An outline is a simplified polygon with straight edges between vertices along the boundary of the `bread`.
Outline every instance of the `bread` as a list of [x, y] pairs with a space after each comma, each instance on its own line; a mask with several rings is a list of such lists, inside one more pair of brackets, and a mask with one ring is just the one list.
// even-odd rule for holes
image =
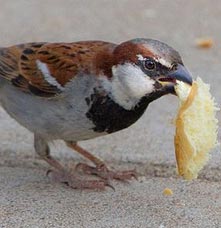
[[173, 195], [173, 191], [169, 188], [165, 188], [163, 191], [163, 193], [166, 197], [167, 196]]
[[183, 82], [178, 82], [175, 88], [177, 94], [180, 100], [180, 107], [176, 119], [176, 131], [174, 139], [176, 157], [178, 169], [178, 173], [186, 179], [189, 180], [197, 178], [199, 172], [207, 162], [209, 158], [209, 153], [217, 144], [218, 125], [218, 121], [215, 116], [218, 109], [216, 106], [215, 102], [210, 93], [210, 89], [209, 85], [204, 83], [200, 78], [196, 78], [198, 79], [193, 83], [192, 87], [188, 85]]

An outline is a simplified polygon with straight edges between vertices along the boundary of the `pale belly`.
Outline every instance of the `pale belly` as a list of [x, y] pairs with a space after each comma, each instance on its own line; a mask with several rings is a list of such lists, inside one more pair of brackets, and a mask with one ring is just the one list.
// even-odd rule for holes
[[34, 96], [23, 92], [16, 88], [11, 89], [14, 87], [1, 79], [0, 100], [3, 107], [8, 113], [14, 119], [29, 130], [44, 137], [48, 140], [60, 139], [70, 141], [79, 141], [93, 138], [106, 134], [103, 132], [96, 132], [93, 130], [95, 126], [92, 121], [87, 118], [86, 114], [89, 108], [85, 100], [85, 96], [89, 96], [93, 88], [93, 83], [87, 83], [88, 87], [75, 94], [76, 89], [72, 84], [70, 91], [74, 94], [61, 98], [51, 99]]

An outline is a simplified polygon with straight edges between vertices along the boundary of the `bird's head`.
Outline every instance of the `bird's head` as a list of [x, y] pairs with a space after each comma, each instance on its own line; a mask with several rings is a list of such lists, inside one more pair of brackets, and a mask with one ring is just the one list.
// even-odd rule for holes
[[126, 109], [131, 109], [136, 106], [143, 97], [153, 96], [156, 99], [168, 93], [176, 94], [174, 87], [177, 81], [177, 80], [192, 84], [192, 77], [185, 67], [178, 52], [166, 44], [156, 40], [148, 39], [135, 39], [123, 43], [117, 46], [114, 50], [113, 54], [114, 60], [114, 64], [112, 68], [112, 72], [113, 76], [112, 81], [112, 95], [116, 102], [118, 103]]

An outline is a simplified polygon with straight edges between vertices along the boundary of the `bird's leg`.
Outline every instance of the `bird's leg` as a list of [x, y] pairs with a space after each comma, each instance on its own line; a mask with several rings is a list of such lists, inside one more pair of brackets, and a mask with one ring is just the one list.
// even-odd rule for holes
[[90, 160], [91, 162], [95, 164], [95, 167], [93, 167], [83, 163], [79, 163], [76, 167], [77, 169], [81, 169], [84, 172], [88, 174], [93, 174], [98, 176], [102, 178], [107, 180], [114, 179], [125, 181], [129, 180], [134, 177], [136, 180], [137, 178], [137, 174], [136, 170], [118, 171], [113, 171], [108, 169], [104, 162], [90, 153], [86, 150], [81, 147], [76, 143], [70, 142], [66, 142], [68, 146], [76, 151], [86, 158]]
[[50, 150], [48, 145], [46, 141], [41, 137], [35, 134], [34, 139], [34, 146], [36, 151], [38, 155], [54, 168], [54, 170], [51, 170], [47, 172], [51, 177], [54, 181], [56, 181], [67, 184], [69, 186], [76, 189], [99, 189], [104, 190], [105, 186], [109, 186], [108, 182], [103, 180], [82, 180], [74, 173], [68, 171], [56, 160], [50, 155]]

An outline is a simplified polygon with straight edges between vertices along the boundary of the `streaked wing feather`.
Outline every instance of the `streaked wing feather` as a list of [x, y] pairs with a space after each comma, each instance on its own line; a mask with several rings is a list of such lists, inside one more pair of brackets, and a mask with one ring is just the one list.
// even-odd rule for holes
[[80, 73], [95, 74], [96, 72], [96, 67], [102, 67], [96, 64], [93, 65], [94, 58], [100, 50], [111, 49], [116, 45], [100, 41], [85, 42], [67, 43], [31, 43], [18, 45], [7, 48], [0, 49], [0, 77], [4, 77], [6, 79], [11, 81], [13, 85], [25, 92], [30, 92], [39, 96], [50, 97], [58, 96], [62, 92], [65, 85], [77, 75]]

